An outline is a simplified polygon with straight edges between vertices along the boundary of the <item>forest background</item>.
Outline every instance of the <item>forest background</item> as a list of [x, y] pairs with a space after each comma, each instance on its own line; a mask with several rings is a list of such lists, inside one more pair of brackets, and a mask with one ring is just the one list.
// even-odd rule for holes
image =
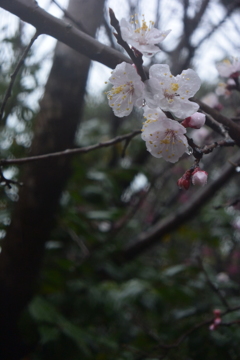
[[[38, 3], [31, 0], [0, 0], [1, 32], [1, 64], [0, 81], [1, 109], [0, 148], [1, 154], [0, 247], [0, 358], [8, 360], [89, 359], [99, 360], [182, 359], [240, 359], [240, 283], [240, 215], [239, 174], [240, 158], [239, 91], [231, 91], [217, 98], [215, 91], [220, 80], [214, 66], [217, 61], [240, 55], [239, 33], [240, 1], [210, 0], [154, 1], [124, 1], [120, 8], [115, 1], [93, 0], [70, 0], [69, 4], [53, 1]], [[156, 28], [173, 30], [163, 44], [162, 52], [144, 64], [167, 63], [175, 76], [190, 67], [197, 71], [202, 80], [202, 87], [196, 95], [207, 118], [206, 127], [189, 134], [198, 145], [213, 150], [202, 157], [201, 166], [209, 175], [208, 184], [202, 188], [192, 187], [187, 191], [178, 189], [177, 181], [193, 163], [193, 155], [186, 154], [174, 165], [150, 156], [139, 134], [142, 124], [141, 111], [136, 111], [123, 120], [114, 116], [104, 93], [110, 88], [104, 84], [117, 64], [128, 60], [114, 38], [108, 15], [110, 5], [119, 19], [138, 13], [155, 22]], [[59, 41], [54, 49], [49, 36]]]

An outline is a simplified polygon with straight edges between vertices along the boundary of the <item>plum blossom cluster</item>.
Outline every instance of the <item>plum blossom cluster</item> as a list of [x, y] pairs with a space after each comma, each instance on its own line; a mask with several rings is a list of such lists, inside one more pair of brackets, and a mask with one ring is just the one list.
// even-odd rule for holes
[[[205, 115], [197, 111], [200, 105], [188, 99], [193, 97], [199, 89], [201, 84], [201, 80], [195, 71], [191, 69], [187, 69], [177, 76], [172, 75], [168, 64], [155, 64], [150, 67], [149, 72], [149, 77], [143, 79], [136, 64], [131, 65], [125, 62], [123, 62], [116, 67], [108, 81], [114, 86], [107, 93], [108, 102], [113, 111], [116, 116], [121, 117], [129, 115], [132, 111], [134, 107], [143, 108], [143, 115], [145, 120], [142, 129], [142, 139], [145, 141], [147, 150], [156, 158], [161, 158], [173, 163], [177, 162], [182, 155], [188, 151], [188, 141], [186, 136], [187, 128], [201, 129], [205, 122]], [[155, 28], [152, 20], [148, 25], [144, 16], [140, 22], [133, 16], [129, 23], [126, 19], [122, 19], [119, 24], [120, 32], [120, 38], [131, 46], [134, 54], [137, 52], [138, 57], [146, 56], [150, 57], [160, 51], [159, 44], [164, 40], [171, 30], [161, 31]], [[193, 173], [192, 171], [190, 176], [184, 175], [189, 185], [178, 185], [182, 188], [187, 189], [190, 185], [190, 183], [201, 185], [205, 184], [207, 180], [206, 173], [199, 169]]]

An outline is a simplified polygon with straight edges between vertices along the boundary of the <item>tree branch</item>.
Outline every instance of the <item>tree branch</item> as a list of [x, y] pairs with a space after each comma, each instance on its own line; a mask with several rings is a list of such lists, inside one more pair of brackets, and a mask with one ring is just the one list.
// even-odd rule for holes
[[206, 113], [213, 117], [216, 121], [225, 126], [228, 130], [228, 132], [231, 137], [235, 141], [238, 146], [240, 146], [240, 126], [233, 121], [207, 105], [201, 101], [195, 98], [192, 98], [192, 102], [193, 101], [199, 104], [200, 108]]
[[206, 34], [200, 41], [199, 40], [198, 47], [201, 46], [204, 41], [211, 37], [216, 30], [222, 25], [224, 24], [224, 23], [233, 12], [239, 5], [240, 4], [234, 3], [228, 8], [228, 9], [225, 15], [221, 21], [219, 21], [219, 23], [214, 26], [213, 27], [209, 32], [210, 33]]
[[[148, 79], [145, 73], [142, 65], [143, 65], [142, 55], [139, 51], [131, 49], [127, 42], [123, 40], [121, 33], [120, 25], [118, 20], [115, 15], [112, 9], [110, 7], [109, 12], [110, 20], [111, 24], [115, 29], [118, 32], [113, 34], [116, 37], [118, 44], [122, 46], [128, 54], [132, 61], [135, 65], [137, 69], [137, 71], [141, 78], [143, 82]], [[136, 55], [134, 54], [138, 54], [138, 56]]]
[[14, 159], [4, 159], [0, 160], [0, 166], [7, 165], [20, 165], [36, 161], [49, 159], [51, 158], [55, 158], [75, 155], [76, 154], [84, 154], [89, 152], [100, 148], [109, 147], [114, 145], [125, 140], [129, 142], [132, 138], [141, 133], [141, 130], [137, 130], [132, 132], [125, 135], [119, 136], [110, 140], [100, 143], [86, 147], [80, 148], [69, 149], [57, 152], [45, 154], [43, 155], [32, 156], [24, 158]]
[[[159, 345], [160, 348], [170, 349], [178, 347], [187, 337], [198, 329], [204, 326], [211, 324], [213, 321], [213, 319], [209, 320], [206, 320], [202, 322], [197, 324], [187, 331], [187, 332], [180, 336], [176, 342], [172, 344], [167, 345], [163, 344]], [[222, 316], [228, 315], [226, 314], [231, 313], [239, 310], [240, 308], [240, 307], [235, 307], [237, 308], [229, 308], [224, 314], [223, 312]], [[225, 325], [226, 326], [231, 325], [234, 323], [239, 323], [239, 321], [235, 321], [232, 323], [227, 323], [219, 324], [221, 327], [221, 325]]]
[[[197, 192], [193, 199], [183, 206], [182, 206], [175, 212], [157, 223], [148, 230], [142, 233], [136, 238], [134, 243], [120, 253], [117, 253], [115, 258], [117, 263], [122, 263], [133, 260], [135, 258], [140, 254], [149, 249], [154, 245], [160, 242], [162, 237], [166, 234], [175, 230], [185, 222], [193, 218], [203, 205], [211, 199], [220, 188], [236, 174], [235, 166], [229, 162], [225, 166], [220, 176], [214, 180], [205, 187]], [[237, 153], [232, 161], [237, 165], [240, 161], [240, 153]]]
[[1, 121], [3, 116], [4, 110], [8, 100], [11, 96], [12, 89], [16, 78], [19, 71], [24, 62], [25, 59], [32, 45], [37, 38], [39, 34], [38, 31], [36, 31], [30, 42], [24, 51], [19, 61], [18, 62], [16, 67], [14, 71], [11, 75], [11, 80], [8, 87], [3, 100], [0, 111], [0, 119]]
[[34, 26], [37, 30], [39, 34], [45, 34], [53, 37], [93, 60], [97, 61], [111, 68], [115, 68], [120, 63], [124, 61], [130, 63], [131, 63], [130, 59], [123, 54], [99, 42], [90, 36], [72, 26], [72, 25], [51, 15], [38, 6], [37, 2], [33, 0], [0, 0], [0, 7], [8, 11], [17, 16], [22, 20]]
[[217, 287], [215, 285], [211, 280], [203, 264], [202, 258], [198, 257], [198, 261], [201, 269], [203, 272], [210, 287], [213, 291], [214, 292], [216, 293], [223, 305], [227, 310], [230, 310], [230, 307], [227, 301], [223, 295], [222, 296], [221, 290]]

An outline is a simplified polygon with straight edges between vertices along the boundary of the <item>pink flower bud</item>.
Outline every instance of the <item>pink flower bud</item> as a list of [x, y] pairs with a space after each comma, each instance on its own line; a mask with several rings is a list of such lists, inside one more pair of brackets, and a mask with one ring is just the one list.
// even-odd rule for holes
[[219, 309], [215, 309], [214, 308], [213, 313], [215, 317], [220, 317], [221, 315], [221, 310]]
[[190, 127], [195, 129], [199, 129], [205, 124], [206, 116], [204, 114], [197, 112], [195, 113], [189, 117], [185, 118], [183, 122], [181, 124], [185, 127]]
[[179, 180], [178, 178], [177, 184], [180, 189], [183, 189], [188, 190], [190, 186], [191, 182], [191, 178], [192, 172], [191, 170], [187, 170]]
[[220, 319], [222, 318], [218, 317], [214, 319], [214, 325], [216, 326], [220, 324], [222, 320]]
[[202, 170], [199, 169], [201, 168], [196, 168], [193, 173], [192, 176], [192, 181], [193, 185], [197, 185], [201, 186], [206, 185], [208, 176], [208, 173]]
[[209, 327], [209, 330], [213, 331], [213, 330], [217, 329], [216, 328], [215, 324], [211, 324]]

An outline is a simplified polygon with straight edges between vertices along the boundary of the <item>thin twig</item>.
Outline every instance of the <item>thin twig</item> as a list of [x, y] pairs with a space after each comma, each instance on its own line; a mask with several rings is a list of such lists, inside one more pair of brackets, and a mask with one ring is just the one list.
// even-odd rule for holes
[[19, 182], [14, 180], [8, 179], [4, 176], [2, 168], [0, 168], [0, 184], [2, 184], [10, 189], [12, 188], [12, 184], [13, 185], [23, 186], [23, 184]]
[[228, 132], [223, 125], [216, 121], [212, 116], [201, 109], [201, 111], [206, 117], [206, 125], [210, 127], [210, 128], [223, 136], [223, 137], [228, 138], [229, 138], [229, 136]]
[[228, 138], [225, 140], [216, 141], [213, 143], [205, 146], [201, 148], [195, 144], [192, 138], [187, 138], [189, 137], [185, 135], [187, 139], [189, 145], [193, 150], [193, 156], [194, 156], [196, 160], [196, 162], [197, 166], [199, 162], [202, 158], [203, 154], [208, 154], [212, 152], [215, 148], [222, 147], [228, 147], [236, 145], [235, 141], [229, 138]]
[[212, 323], [213, 319], [209, 320], [206, 320], [202, 322], [197, 324], [180, 336], [174, 343], [170, 344], [160, 344], [159, 343], [158, 348], [170, 349], [178, 347], [188, 336], [198, 329], [204, 326], [209, 325]]
[[[170, 350], [179, 346], [187, 337], [200, 328], [210, 324], [215, 320], [213, 319], [208, 319], [206, 320], [201, 322], [193, 326], [193, 327], [189, 329], [177, 339], [174, 343], [170, 344], [159, 344], [155, 347], [155, 351], [160, 348]], [[233, 308], [229, 308], [229, 309], [222, 313], [221, 317], [222, 317], [230, 313], [240, 310], [240, 306]], [[235, 321], [227, 323], [220, 323], [219, 326], [223, 325], [224, 326], [229, 326], [234, 324], [238, 324], [240, 321], [240, 320], [235, 320]]]
[[110, 140], [96, 144], [86, 147], [70, 149], [65, 149], [67, 150], [47, 154], [28, 157], [17, 159], [4, 159], [0, 160], [0, 166], [13, 164], [18, 165], [29, 163], [35, 161], [44, 160], [58, 157], [67, 156], [71, 156], [77, 154], [84, 154], [89, 152], [100, 148], [109, 147], [114, 145], [125, 140], [129, 140], [141, 133], [140, 129], [132, 132], [125, 135], [119, 136]]
[[134, 54], [134, 52], [129, 46], [126, 41], [123, 40], [120, 27], [119, 22], [111, 8], [109, 8], [110, 22], [117, 32], [118, 33], [114, 33], [115, 38], [116, 37], [118, 44], [122, 46], [126, 51], [131, 59], [135, 65], [137, 69], [137, 71], [143, 82], [148, 79], [147, 78], [147, 77], [142, 65], [143, 65], [142, 54], [136, 50]]
[[145, 231], [141, 233], [136, 237], [135, 241], [122, 251], [115, 254], [115, 261], [120, 264], [131, 261], [142, 253], [161, 241], [163, 236], [171, 231], [175, 230], [185, 222], [190, 220], [200, 209], [207, 201], [209, 201], [220, 188], [236, 174], [236, 167], [234, 163], [239, 163], [240, 159], [240, 155], [238, 152], [232, 160], [234, 164], [226, 164], [218, 178], [212, 181], [202, 189], [197, 192], [194, 197], [168, 216], [162, 219]]
[[25, 59], [32, 45], [37, 38], [39, 34], [38, 31], [36, 31], [30, 42], [24, 51], [19, 61], [18, 62], [16, 67], [14, 71], [11, 75], [11, 80], [8, 87], [6, 92], [1, 106], [0, 115], [0, 120], [2, 120], [3, 115], [6, 104], [8, 100], [11, 96], [12, 89], [16, 78], [19, 71], [24, 62]]
[[126, 139], [123, 150], [122, 151], [121, 158], [123, 159], [125, 157], [127, 148], [131, 140], [131, 138], [127, 138], [129, 139]]
[[230, 310], [230, 307], [227, 301], [222, 294], [220, 290], [211, 280], [205, 268], [204, 267], [202, 260], [199, 256], [198, 259], [198, 260], [200, 267], [202, 270], [210, 287], [217, 295], [224, 306], [228, 310]]
[[240, 198], [237, 198], [229, 202], [224, 203], [220, 205], [214, 206], [215, 211], [216, 210], [226, 207], [237, 206], [240, 202]]
[[211, 116], [212, 116], [214, 120], [221, 124], [228, 129], [228, 132], [231, 138], [235, 141], [238, 146], [240, 146], [240, 126], [233, 121], [229, 118], [221, 114], [221, 113], [210, 107], [198, 99], [196, 98], [192, 98], [192, 102], [193, 101], [199, 104], [201, 109], [202, 110]]
[[225, 326], [229, 326], [227, 327], [234, 325], [239, 325], [240, 324], [240, 320], [237, 320], [229, 322], [221, 323], [218, 325]]
[[204, 146], [201, 150], [202, 153], [205, 154], [209, 154], [214, 149], [218, 147], [230, 147], [235, 145], [235, 141], [230, 139], [228, 140], [223, 140], [217, 141], [211, 144], [207, 145]]
[[235, 4], [231, 5], [222, 20], [217, 24], [210, 30], [208, 34], [207, 34], [200, 40], [198, 44], [198, 49], [201, 46], [204, 41], [211, 37], [216, 30], [223, 24], [232, 13], [239, 5]]
[[72, 26], [65, 21], [55, 17], [41, 8], [36, 1], [16, 0], [12, 1], [6, 0], [0, 0], [0, 7], [8, 11], [17, 16], [24, 21], [32, 25], [42, 34], [50, 35], [56, 39], [93, 60], [97, 61], [113, 69], [120, 63], [123, 61], [130, 63], [130, 58], [120, 52], [105, 45], [96, 40], [92, 37]]

